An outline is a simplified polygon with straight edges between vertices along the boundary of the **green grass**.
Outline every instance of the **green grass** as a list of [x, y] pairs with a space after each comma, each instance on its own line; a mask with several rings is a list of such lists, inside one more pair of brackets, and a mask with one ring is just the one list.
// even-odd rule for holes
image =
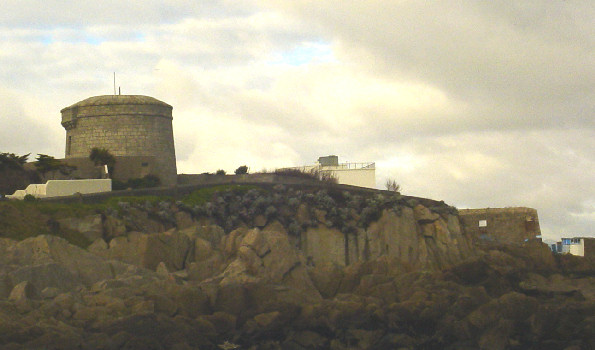
[[90, 215], [96, 211], [73, 204], [70, 205], [53, 203], [30, 202], [10, 201], [12, 202], [0, 203], [0, 237], [8, 238], [20, 241], [30, 237], [47, 234], [57, 236], [65, 239], [72, 244], [85, 248], [91, 243], [85, 236], [78, 232], [66, 229], [52, 230], [51, 222], [64, 217], [81, 216]]
[[[154, 205], [162, 201], [173, 201], [174, 197], [164, 196], [119, 196], [109, 198], [102, 202], [93, 204], [77, 203], [65, 203], [38, 201], [12, 201], [0, 202], [0, 237], [22, 240], [31, 237], [46, 234], [62, 237], [72, 244], [85, 248], [91, 243], [85, 236], [78, 232], [64, 228], [52, 229], [51, 223], [63, 218], [74, 217], [81, 217], [101, 213], [110, 208], [121, 210], [117, 203], [124, 202], [134, 205], [148, 202]], [[203, 188], [181, 198], [182, 202], [188, 205], [202, 205], [212, 200], [215, 193], [231, 191], [236, 194], [240, 195], [252, 189], [264, 191], [261, 187], [250, 185], [237, 185], [225, 185]]]
[[0, 203], [0, 212], [8, 205], [17, 209], [21, 212], [34, 211], [48, 215], [54, 218], [77, 217], [89, 215], [97, 213], [97, 205], [77, 203], [68, 203], [70, 204], [52, 202], [34, 201], [9, 201], [11, 202]]
[[102, 209], [113, 208], [118, 209], [118, 203], [123, 202], [133, 204], [143, 204], [147, 202], [154, 205], [162, 201], [173, 201], [173, 198], [168, 196], [155, 196], [150, 195], [146, 196], [123, 196], [111, 197], [102, 203], [94, 204], [95, 208]]

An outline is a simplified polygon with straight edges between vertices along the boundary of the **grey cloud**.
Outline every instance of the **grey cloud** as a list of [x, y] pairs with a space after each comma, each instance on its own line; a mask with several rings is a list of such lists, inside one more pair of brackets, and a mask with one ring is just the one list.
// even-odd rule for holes
[[[306, 21], [315, 21], [324, 31], [343, 43], [345, 58], [360, 62], [378, 74], [394, 78], [428, 82], [444, 90], [447, 94], [476, 105], [494, 105], [504, 109], [499, 115], [487, 115], [488, 118], [516, 119], [525, 118], [549, 127], [561, 121], [568, 126], [593, 126], [592, 118], [586, 118], [585, 103], [593, 111], [595, 96], [595, 66], [587, 62], [595, 62], [595, 35], [591, 21], [595, 14], [595, 6], [586, 2], [559, 2], [535, 1], [525, 6], [504, 2], [493, 5], [462, 5], [459, 1], [427, 2], [379, 2], [360, 4], [329, 1], [315, 6], [287, 5], [287, 8], [298, 9], [296, 15]], [[371, 54], [374, 60], [359, 54], [363, 50]], [[537, 107], [533, 110], [526, 107], [531, 105]]]
[[165, 2], [157, 0], [137, 0], [133, 1], [107, 0], [100, 1], [84, 0], [75, 1], [37, 0], [22, 1], [16, 0], [5, 0], [2, 4], [2, 10], [0, 14], [0, 25], [16, 27], [32, 27], [43, 28], [59, 26], [70, 26], [83, 27], [94, 24], [122, 24], [131, 25], [165, 23], [171, 23], [187, 17], [202, 17], [217, 18], [226, 17], [232, 14], [244, 14], [252, 11], [251, 1], [235, 2], [220, 0], [203, 0], [199, 1], [185, 0], [178, 0]]

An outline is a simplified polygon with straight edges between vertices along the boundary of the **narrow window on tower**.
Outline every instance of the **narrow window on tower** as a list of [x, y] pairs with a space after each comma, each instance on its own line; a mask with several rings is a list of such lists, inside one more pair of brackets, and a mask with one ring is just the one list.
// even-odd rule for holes
[[71, 151], [72, 136], [68, 136], [67, 143], [66, 154], [67, 156], [70, 155]]

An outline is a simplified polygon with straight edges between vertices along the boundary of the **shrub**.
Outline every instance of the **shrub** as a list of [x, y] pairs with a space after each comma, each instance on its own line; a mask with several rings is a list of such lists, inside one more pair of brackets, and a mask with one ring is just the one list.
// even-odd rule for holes
[[103, 166], [107, 165], [108, 169], [108, 176], [111, 177], [113, 176], [114, 168], [116, 161], [115, 156], [110, 153], [107, 149], [94, 147], [90, 150], [89, 159], [97, 166], [101, 165]]
[[108, 167], [110, 167], [114, 165], [116, 161], [115, 158], [107, 149], [94, 147], [90, 150], [89, 158], [96, 166], [101, 165], [108, 165]]
[[13, 194], [17, 190], [26, 188], [29, 184], [34, 183], [41, 183], [41, 179], [38, 172], [34, 170], [30, 170], [14, 168], [5, 168], [0, 171], [0, 194]]
[[393, 179], [389, 179], [391, 178], [387, 179], [385, 184], [386, 190], [394, 192], [400, 192], [401, 188], [401, 186]]
[[36, 197], [30, 194], [26, 194], [24, 198], [24, 200], [29, 202], [30, 201], [36, 201]]
[[34, 165], [39, 173], [44, 177], [45, 177], [48, 172], [54, 172], [61, 169], [62, 163], [57, 159], [52, 156], [47, 155], [43, 154], [38, 154], [35, 161]]
[[235, 170], [235, 174], [237, 175], [246, 174], [248, 173], [248, 167], [246, 165], [242, 165]]
[[320, 181], [323, 182], [331, 184], [337, 184], [338, 182], [338, 180], [336, 176], [331, 172], [324, 172], [320, 171]]
[[31, 153], [20, 156], [13, 153], [0, 153], [0, 171], [8, 168], [12, 169], [16, 169], [20, 170], [26, 162], [30, 154]]
[[118, 180], [112, 180], [112, 190], [124, 190], [130, 188], [134, 189], [143, 188], [147, 188], [158, 187], [161, 183], [159, 177], [155, 175], [150, 174], [140, 178], [133, 178], [129, 179], [125, 182]]
[[277, 169], [274, 173], [278, 175], [297, 177], [312, 180], [335, 184], [338, 183], [337, 179], [332, 172], [323, 172], [316, 168], [313, 168], [309, 170], [305, 170], [294, 168], [287, 168], [283, 169]]
[[216, 175], [226, 175], [226, 171], [222, 169], [220, 169], [216, 171]]
[[303, 170], [295, 168], [287, 168], [283, 169], [276, 169], [274, 173], [278, 175], [296, 177], [319, 181], [317, 180], [319, 180], [318, 174], [314, 171], [315, 169], [308, 171]]

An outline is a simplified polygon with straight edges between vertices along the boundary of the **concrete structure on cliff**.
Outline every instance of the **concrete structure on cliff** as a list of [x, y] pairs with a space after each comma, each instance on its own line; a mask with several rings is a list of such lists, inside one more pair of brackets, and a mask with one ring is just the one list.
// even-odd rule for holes
[[371, 188], [376, 188], [375, 173], [375, 162], [357, 163], [352, 163], [348, 162], [344, 163], [339, 163], [338, 156], [334, 155], [327, 156], [319, 157], [317, 163], [314, 165], [297, 167], [283, 168], [281, 169], [295, 169], [304, 172], [318, 172], [322, 175], [327, 175], [336, 178], [338, 183], [343, 184]]
[[464, 231], [479, 240], [494, 241], [505, 243], [520, 243], [527, 240], [541, 237], [541, 233], [536, 209], [523, 207], [512, 207], [508, 208], [461, 209], [458, 211], [461, 224]]
[[12, 195], [5, 196], [8, 197], [6, 198], [23, 200], [28, 195], [34, 196], [36, 198], [47, 198], [69, 196], [76, 194], [86, 194], [108, 192], [112, 191], [112, 179], [86, 179], [84, 180], [50, 180], [43, 184], [30, 184], [25, 190], [18, 190]]
[[105, 148], [117, 158], [113, 178], [124, 181], [131, 178], [139, 178], [151, 174], [159, 177], [163, 185], [176, 185], [177, 170], [172, 125], [172, 106], [149, 96], [133, 95], [106, 95], [87, 98], [61, 110], [62, 118], [62, 125], [66, 130], [66, 148], [65, 152], [66, 162], [77, 167], [76, 176], [84, 178], [95, 177], [97, 170], [89, 160], [89, 155], [92, 148]]

